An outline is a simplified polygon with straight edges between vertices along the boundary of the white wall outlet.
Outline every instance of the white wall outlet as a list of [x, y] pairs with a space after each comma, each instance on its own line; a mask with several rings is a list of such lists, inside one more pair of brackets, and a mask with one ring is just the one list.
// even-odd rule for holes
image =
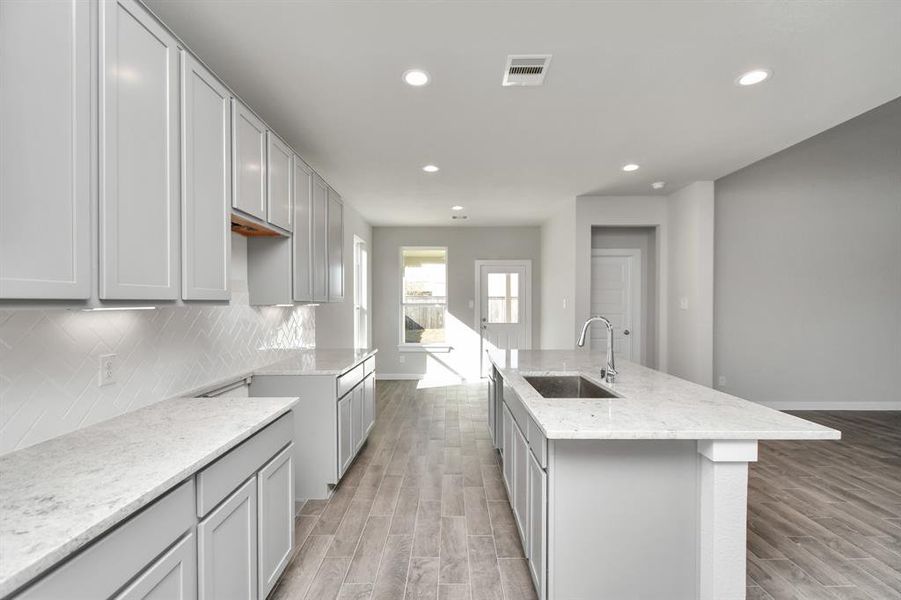
[[399, 358], [398, 356], [399, 363], [404, 364], [405, 362], [405, 356], [403, 355], [399, 355]]
[[564, 297], [562, 300], [562, 309], [566, 309], [567, 305], [567, 299]]
[[110, 385], [116, 382], [117, 368], [116, 354], [108, 354], [106, 355], [100, 355], [99, 362], [98, 386], [105, 386]]
[[474, 307], [474, 300], [470, 299], [468, 302], [468, 307], [471, 309], [475, 308]]
[[727, 385], [727, 379], [725, 375], [720, 375], [718, 378], [718, 384], [719, 386], [723, 386]]
[[680, 309], [683, 310], [687, 310], [689, 306], [689, 302], [688, 297], [681, 297], [680, 300]]

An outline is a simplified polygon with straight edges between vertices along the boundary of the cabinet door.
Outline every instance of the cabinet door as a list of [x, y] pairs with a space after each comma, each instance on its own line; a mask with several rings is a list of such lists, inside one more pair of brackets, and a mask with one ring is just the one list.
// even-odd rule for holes
[[257, 579], [257, 502], [256, 477], [252, 477], [236, 491], [198, 525], [199, 563], [199, 599], [212, 600], [224, 598], [237, 599], [256, 599], [258, 594]]
[[353, 401], [354, 393], [350, 392], [338, 401], [338, 478], [342, 477], [353, 457], [354, 446], [353, 448], [352, 425]]
[[313, 300], [317, 302], [328, 302], [328, 186], [318, 175], [314, 175], [312, 191], [313, 212], [312, 217], [312, 280]]
[[91, 163], [91, 4], [79, 0], [5, 1], [0, 2], [0, 181], [0, 298], [43, 299], [88, 299], [91, 294]]
[[526, 554], [533, 579], [540, 600], [546, 597], [544, 589], [546, 569], [546, 553], [545, 549], [547, 522], [547, 475], [531, 452], [529, 452], [528, 487], [528, 544]]
[[364, 431], [363, 438], [367, 437], [373, 426], [375, 421], [375, 375], [371, 374], [364, 380], [364, 414], [363, 419]]
[[493, 378], [488, 378], [488, 426], [493, 448], [498, 447], [498, 441], [496, 435], [497, 430], [496, 423], [497, 416], [496, 412], [495, 393], [495, 382]]
[[506, 405], [502, 404], [503, 422], [502, 446], [503, 468], [503, 478], [511, 504], [513, 504], [513, 480], [514, 474], [515, 454], [513, 448], [513, 420], [512, 415]]
[[106, 299], [173, 300], [179, 297], [178, 255], [179, 203], [179, 137], [178, 50], [176, 40], [136, 0], [112, 0], [100, 3], [102, 44], [100, 111], [100, 297]]
[[362, 445], [364, 437], [363, 435], [364, 429], [363, 421], [364, 415], [365, 384], [361, 384], [356, 387], [353, 392], [352, 419], [352, 428], [353, 450], [355, 454]]
[[293, 169], [293, 152], [287, 145], [271, 131], [267, 131], [267, 216], [270, 223], [288, 231], [292, 230], [293, 219], [291, 198]]
[[230, 299], [229, 272], [231, 251], [230, 216], [232, 184], [230, 143], [231, 139], [230, 92], [191, 55], [182, 50], [182, 298], [186, 300], [226, 300]]
[[232, 137], [233, 173], [233, 193], [232, 207], [262, 220], [266, 220], [266, 125], [238, 100], [232, 98]]
[[258, 472], [258, 505], [259, 591], [259, 598], [264, 599], [274, 587], [290, 560], [294, 544], [294, 512], [293, 457], [294, 445], [290, 444]]
[[197, 554], [196, 537], [192, 531], [149, 567], [131, 584], [119, 594], [115, 596], [116, 600], [192, 600], [197, 598]]
[[339, 195], [329, 187], [328, 192], [328, 298], [329, 302], [340, 302], [344, 300], [344, 270], [343, 255], [344, 239], [343, 216], [343, 204]]
[[514, 420], [511, 424], [513, 432], [513, 449], [514, 457], [513, 494], [512, 498], [513, 510], [525, 551], [529, 544], [528, 517], [528, 457], [529, 451], [527, 441]]
[[313, 301], [311, 272], [312, 262], [312, 218], [313, 210], [312, 201], [313, 171], [295, 154], [294, 159], [293, 193], [294, 218], [292, 242], [293, 254], [293, 300], [298, 301]]

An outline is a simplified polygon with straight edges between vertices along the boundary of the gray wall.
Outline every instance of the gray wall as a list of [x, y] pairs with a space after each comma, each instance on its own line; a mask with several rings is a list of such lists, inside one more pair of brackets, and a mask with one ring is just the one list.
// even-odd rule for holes
[[[478, 376], [478, 335], [474, 329], [475, 310], [468, 304], [475, 301], [475, 259], [528, 259], [532, 261], [532, 348], [540, 348], [541, 235], [539, 227], [455, 227], [373, 227], [372, 234], [373, 309], [372, 314], [374, 345], [379, 349], [377, 368], [380, 374], [411, 376], [433, 375], [451, 380], [458, 375], [469, 378]], [[400, 271], [400, 249], [404, 246], [446, 246], [448, 250], [448, 279], [449, 341], [455, 349], [447, 354], [403, 353], [404, 363], [400, 362], [399, 344], [401, 276]]]
[[541, 341], [543, 349], [573, 349], [575, 342], [574, 331], [575, 325], [575, 200], [560, 203], [550, 218], [541, 227], [541, 259], [543, 276], [540, 287], [541, 307]]
[[591, 249], [637, 249], [641, 251], [642, 292], [641, 297], [641, 350], [642, 364], [655, 369], [656, 365], [657, 296], [656, 258], [657, 254], [655, 229], [651, 227], [591, 227]]
[[718, 387], [743, 397], [782, 408], [901, 408], [901, 387], [897, 384], [901, 361], [901, 102], [900, 98], [721, 179], [716, 182], [715, 285], [715, 373], [728, 381]]
[[[345, 297], [342, 303], [323, 303], [316, 307], [316, 320], [322, 327], [316, 331], [316, 346], [323, 348], [354, 348], [354, 323], [355, 319], [354, 300], [354, 235], [366, 241], [370, 249], [370, 261], [369, 272], [372, 273], [371, 262], [372, 228], [353, 207], [345, 203], [343, 212], [344, 222], [344, 281]], [[369, 339], [372, 347], [372, 318], [370, 318]], [[372, 286], [370, 285], [369, 307], [372, 307]]]

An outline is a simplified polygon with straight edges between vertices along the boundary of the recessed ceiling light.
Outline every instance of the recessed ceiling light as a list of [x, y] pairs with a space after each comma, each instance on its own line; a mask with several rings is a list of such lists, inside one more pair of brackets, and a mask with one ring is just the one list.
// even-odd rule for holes
[[635, 171], [639, 169], [639, 164], [630, 163], [625, 165], [622, 168], [623, 171], [630, 172]]
[[435, 165], [430, 164], [423, 167], [422, 166], [422, 170], [428, 173], [434, 173], [440, 170], [436, 165]]
[[741, 86], [751, 86], [762, 82], [768, 79], [772, 76], [772, 72], [768, 69], [755, 69], [742, 74], [736, 81], [736, 83]]
[[427, 85], [430, 80], [430, 76], [426, 71], [419, 69], [410, 69], [403, 73], [403, 79], [409, 86], [419, 87]]
[[464, 210], [464, 207], [460, 205], [455, 205], [450, 208], [454, 211], [460, 211]]
[[658, 181], [653, 183], [652, 184], [652, 188], [657, 190], [662, 189], [664, 188], [665, 184], [666, 183], [662, 181]]

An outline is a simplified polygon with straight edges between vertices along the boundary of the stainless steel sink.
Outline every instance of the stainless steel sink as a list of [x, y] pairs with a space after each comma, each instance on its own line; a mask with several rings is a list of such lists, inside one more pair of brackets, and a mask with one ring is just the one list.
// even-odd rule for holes
[[580, 376], [524, 376], [525, 380], [543, 397], [548, 398], [617, 398], [617, 395], [603, 388]]

